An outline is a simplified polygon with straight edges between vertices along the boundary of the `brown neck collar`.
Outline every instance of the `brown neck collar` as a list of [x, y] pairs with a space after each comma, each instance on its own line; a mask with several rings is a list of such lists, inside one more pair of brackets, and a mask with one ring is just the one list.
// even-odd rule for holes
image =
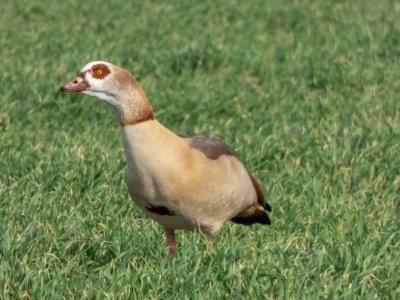
[[150, 104], [147, 100], [142, 102], [138, 105], [137, 101], [133, 101], [137, 105], [131, 105], [117, 108], [117, 113], [120, 123], [122, 127], [129, 126], [133, 126], [137, 124], [151, 120], [154, 120], [153, 110]]
[[125, 100], [116, 109], [119, 120], [122, 127], [127, 126], [133, 126], [137, 124], [151, 120], [154, 120], [153, 110], [151, 105], [148, 101], [142, 89], [136, 80], [132, 76], [130, 83], [132, 88], [131, 91]]

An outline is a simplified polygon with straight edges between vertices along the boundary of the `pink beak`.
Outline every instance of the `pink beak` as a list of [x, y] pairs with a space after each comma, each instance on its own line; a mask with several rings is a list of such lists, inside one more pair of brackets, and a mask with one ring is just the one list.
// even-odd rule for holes
[[65, 92], [82, 92], [87, 90], [90, 86], [83, 76], [79, 76], [76, 78], [71, 82], [65, 85], [60, 88], [60, 91]]

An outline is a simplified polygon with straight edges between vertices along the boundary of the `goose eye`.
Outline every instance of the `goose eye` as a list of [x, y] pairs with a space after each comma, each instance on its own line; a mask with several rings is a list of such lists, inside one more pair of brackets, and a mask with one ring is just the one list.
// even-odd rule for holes
[[97, 74], [100, 75], [102, 74], [102, 71], [101, 70], [97, 70]]

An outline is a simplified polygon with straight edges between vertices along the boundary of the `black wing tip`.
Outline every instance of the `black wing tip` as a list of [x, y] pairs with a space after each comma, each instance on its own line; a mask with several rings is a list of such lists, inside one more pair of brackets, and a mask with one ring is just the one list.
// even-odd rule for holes
[[265, 225], [271, 225], [271, 222], [269, 218], [265, 212], [264, 214], [256, 216], [244, 217], [237, 217], [230, 219], [235, 223], [236, 223], [248, 226], [253, 224], [258, 223]]
[[266, 202], [264, 209], [269, 212], [271, 212], [272, 211], [271, 206], [267, 203]]

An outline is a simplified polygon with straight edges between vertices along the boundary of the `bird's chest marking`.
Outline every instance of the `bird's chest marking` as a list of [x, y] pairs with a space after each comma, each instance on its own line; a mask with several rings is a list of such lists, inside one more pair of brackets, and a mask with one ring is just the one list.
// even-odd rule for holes
[[145, 207], [149, 212], [156, 213], [156, 214], [164, 216], [165, 215], [170, 216], [174, 216], [175, 214], [176, 213], [172, 211], [167, 208], [168, 207], [162, 206], [156, 206], [150, 205]]

